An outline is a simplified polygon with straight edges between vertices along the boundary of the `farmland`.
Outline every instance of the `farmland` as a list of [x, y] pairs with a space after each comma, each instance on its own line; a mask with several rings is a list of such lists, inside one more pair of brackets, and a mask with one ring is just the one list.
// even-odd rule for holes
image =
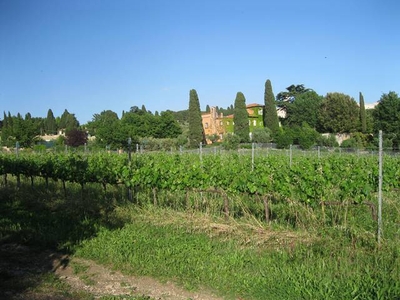
[[106, 153], [88, 155], [84, 153], [58, 154], [0, 155], [0, 172], [2, 176], [2, 203], [1, 242], [14, 241], [55, 248], [114, 267], [127, 273], [150, 276], [165, 280], [172, 279], [189, 289], [208, 288], [225, 298], [264, 299], [297, 298], [332, 299], [383, 299], [400, 297], [399, 239], [400, 224], [398, 191], [400, 187], [400, 159], [396, 156], [385, 155], [383, 169], [383, 239], [379, 246], [376, 240], [377, 222], [378, 161], [377, 155], [365, 155], [326, 153], [322, 156], [308, 155], [295, 155], [289, 158], [286, 152], [260, 153], [254, 156], [238, 153], [217, 153], [205, 155], [174, 153], [135, 154], [130, 157]]

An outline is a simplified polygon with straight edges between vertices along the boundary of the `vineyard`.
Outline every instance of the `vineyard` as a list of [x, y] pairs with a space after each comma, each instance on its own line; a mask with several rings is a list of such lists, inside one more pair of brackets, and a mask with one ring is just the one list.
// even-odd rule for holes
[[[322, 157], [308, 156], [295, 156], [289, 160], [285, 154], [256, 155], [253, 159], [250, 155], [235, 153], [207, 155], [170, 153], [136, 154], [129, 158], [125, 155], [105, 153], [97, 154], [47, 154], [11, 155], [0, 155], [0, 172], [6, 185], [8, 175], [15, 177], [19, 185], [22, 178], [29, 179], [33, 186], [36, 178], [43, 178], [47, 184], [50, 179], [61, 183], [65, 193], [67, 184], [79, 184], [83, 191], [87, 184], [101, 184], [105, 191], [109, 186], [124, 185], [128, 189], [130, 200], [143, 204], [141, 194], [152, 195], [146, 198], [151, 200], [152, 204], [164, 205], [186, 209], [199, 208], [202, 201], [192, 195], [200, 194], [209, 200], [202, 204], [207, 210], [212, 207], [228, 216], [242, 215], [244, 210], [261, 219], [281, 218], [277, 214], [270, 211], [270, 205], [297, 203], [312, 209], [326, 205], [352, 205], [365, 204], [371, 207], [372, 218], [376, 217], [372, 201], [375, 201], [378, 184], [378, 158], [372, 155], [346, 155], [330, 154]], [[383, 191], [390, 191], [400, 188], [400, 158], [395, 156], [385, 156], [383, 170]], [[160, 201], [164, 193], [174, 193], [173, 200]]]
[[[54, 247], [134, 275], [149, 276], [166, 281], [171, 279], [190, 289], [205, 286], [219, 292], [226, 299], [349, 299], [397, 299], [400, 294], [399, 276], [400, 272], [399, 250], [400, 221], [399, 217], [400, 157], [392, 155], [383, 155], [383, 242], [377, 243], [379, 171], [379, 159], [377, 155], [351, 153], [326, 153], [317, 156], [310, 153], [295, 153], [289, 156], [287, 151], [258, 152], [250, 156], [249, 151], [220, 153], [215, 151], [210, 153], [136, 153], [131, 155], [110, 153], [38, 153], [0, 154], [0, 208], [2, 212], [0, 220], [0, 243], [38, 245], [45, 249]], [[3, 288], [9, 287], [9, 277], [20, 283], [22, 279], [3, 269]]]

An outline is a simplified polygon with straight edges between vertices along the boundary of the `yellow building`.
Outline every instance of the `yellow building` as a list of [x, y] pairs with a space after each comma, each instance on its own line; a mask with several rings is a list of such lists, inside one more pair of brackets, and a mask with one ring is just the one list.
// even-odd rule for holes
[[224, 117], [222, 113], [218, 114], [216, 110], [216, 107], [211, 107], [209, 113], [203, 113], [202, 116], [202, 122], [205, 135], [207, 139], [207, 143], [211, 143], [210, 139], [209, 141], [209, 136], [213, 135], [217, 135], [219, 138], [219, 140], [222, 139], [223, 135], [227, 132], [225, 127], [224, 126]]
[[[233, 133], [234, 129], [233, 114], [225, 116], [222, 113], [218, 114], [215, 107], [211, 107], [209, 113], [202, 113], [202, 122], [206, 138], [207, 138], [207, 143], [211, 143], [209, 136], [216, 135], [220, 138], [217, 140], [222, 140], [224, 134], [229, 133]], [[263, 122], [263, 110], [264, 106], [260, 104], [253, 103], [246, 106], [249, 118], [249, 128], [251, 133], [255, 127], [264, 127]]]

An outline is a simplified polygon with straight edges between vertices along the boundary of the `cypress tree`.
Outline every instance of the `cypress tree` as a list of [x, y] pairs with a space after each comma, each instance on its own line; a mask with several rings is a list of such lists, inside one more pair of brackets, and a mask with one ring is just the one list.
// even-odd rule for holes
[[248, 114], [246, 108], [245, 97], [242, 92], [238, 92], [234, 103], [234, 119], [233, 117], [234, 124], [234, 133], [240, 138], [240, 142], [248, 142], [249, 140], [249, 123]]
[[7, 116], [4, 110], [3, 115], [3, 120], [2, 127], [5, 127], [3, 128], [7, 127]]
[[359, 99], [360, 113], [360, 117], [361, 131], [362, 133], [366, 133], [367, 129], [366, 117], [366, 113], [364, 99], [362, 94], [360, 91], [359, 95]]
[[279, 131], [279, 122], [276, 109], [275, 98], [272, 89], [271, 81], [268, 79], [265, 84], [265, 89], [264, 100], [265, 104], [264, 111], [264, 126], [269, 128], [272, 132], [273, 134], [277, 134]]
[[202, 122], [201, 112], [200, 105], [198, 97], [196, 90], [192, 89], [190, 90], [189, 109], [188, 115], [189, 129], [189, 147], [195, 148], [199, 146], [200, 142], [205, 143], [205, 137]]
[[59, 125], [58, 123], [60, 129], [64, 129], [66, 128], [67, 120], [69, 113], [67, 109], [66, 108], [61, 116], [59, 123]]
[[56, 134], [57, 132], [56, 120], [53, 113], [51, 109], [49, 109], [47, 115], [47, 117], [45, 121], [45, 132], [49, 134]]

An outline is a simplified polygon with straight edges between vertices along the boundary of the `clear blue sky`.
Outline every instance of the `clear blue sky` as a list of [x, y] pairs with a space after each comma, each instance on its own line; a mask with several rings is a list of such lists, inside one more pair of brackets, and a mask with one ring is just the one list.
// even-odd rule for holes
[[270, 78], [275, 95], [292, 84], [303, 84], [322, 95], [328, 92], [342, 92], [358, 99], [358, 93], [362, 91], [366, 103], [376, 102], [384, 92], [395, 91], [400, 94], [400, 0], [278, 0], [274, 1], [262, 0], [227, 1], [223, 0], [93, 0], [0, 0], [0, 119], [3, 111], [25, 115], [28, 111], [35, 117], [46, 117], [49, 107], [57, 117], [66, 109], [75, 114], [82, 125], [92, 119], [93, 114], [110, 109], [121, 115], [122, 111], [144, 104], [148, 110], [160, 112], [169, 109], [176, 111], [188, 108], [190, 89], [197, 89], [202, 110], [207, 104], [225, 107], [233, 104], [237, 91], [243, 92], [247, 103], [263, 103], [265, 81]]

